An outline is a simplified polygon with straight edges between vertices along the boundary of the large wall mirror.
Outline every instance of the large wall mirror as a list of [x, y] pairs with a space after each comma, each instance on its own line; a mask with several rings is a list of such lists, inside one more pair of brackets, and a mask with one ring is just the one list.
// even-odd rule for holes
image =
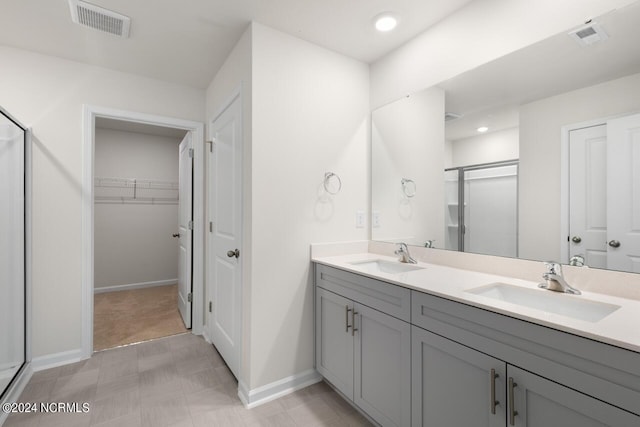
[[27, 130], [0, 108], [0, 314], [0, 402], [4, 400], [11, 385], [25, 364], [27, 358], [26, 345], [26, 250], [25, 201], [25, 153], [27, 138]]
[[636, 29], [640, 20], [640, 2], [636, 2], [439, 84], [379, 108], [372, 113], [372, 239], [446, 249], [535, 260], [553, 260], [623, 271], [640, 272], [640, 97], [640, 46]]

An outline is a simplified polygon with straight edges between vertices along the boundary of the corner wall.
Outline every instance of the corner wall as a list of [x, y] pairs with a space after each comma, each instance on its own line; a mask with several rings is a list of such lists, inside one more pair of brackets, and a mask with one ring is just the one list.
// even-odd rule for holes
[[[253, 215], [251, 219], [251, 280], [244, 283], [251, 287], [250, 325], [251, 345], [250, 378], [247, 384], [251, 390], [314, 368], [313, 292], [309, 243], [368, 239], [368, 220], [363, 228], [355, 228], [356, 210], [368, 212], [369, 200], [369, 70], [367, 64], [346, 57], [261, 25], [253, 23], [253, 48], [252, 79], [253, 101], [252, 170], [251, 191]], [[335, 196], [326, 195], [322, 187], [325, 172], [335, 172], [342, 179], [342, 190]]]

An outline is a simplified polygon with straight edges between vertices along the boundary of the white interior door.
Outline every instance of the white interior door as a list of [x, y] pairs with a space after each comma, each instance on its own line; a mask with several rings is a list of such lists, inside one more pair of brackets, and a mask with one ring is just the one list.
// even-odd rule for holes
[[608, 168], [607, 201], [608, 232], [607, 236], [608, 268], [610, 269], [640, 273], [640, 114], [635, 114], [607, 122], [608, 143], [607, 164]]
[[208, 284], [210, 303], [209, 327], [212, 341], [237, 379], [240, 360], [241, 328], [241, 267], [242, 261], [241, 238], [242, 141], [241, 128], [241, 105], [239, 95], [211, 125], [211, 140], [209, 184], [209, 237], [210, 254], [208, 258], [209, 267]]
[[569, 135], [569, 229], [569, 258], [578, 255], [584, 256], [586, 265], [598, 268], [607, 268], [607, 125], [600, 125], [571, 131]]
[[193, 155], [191, 133], [187, 133], [179, 145], [179, 208], [178, 219], [179, 255], [178, 278], [178, 307], [186, 328], [191, 328], [192, 306], [191, 300], [192, 288], [192, 240], [193, 216], [192, 193], [193, 181], [192, 177], [193, 163]]

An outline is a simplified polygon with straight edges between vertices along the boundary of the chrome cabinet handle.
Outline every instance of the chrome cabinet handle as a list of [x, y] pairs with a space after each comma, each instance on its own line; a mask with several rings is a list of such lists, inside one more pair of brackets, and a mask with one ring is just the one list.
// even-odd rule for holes
[[491, 398], [490, 404], [491, 414], [496, 414], [496, 406], [499, 405], [499, 401], [496, 400], [496, 392], [495, 388], [496, 386], [496, 382], [495, 380], [500, 376], [496, 373], [495, 369], [492, 368], [490, 374], [491, 383], [490, 394], [490, 400]]
[[573, 242], [577, 244], [581, 242], [582, 240], [580, 236], [575, 236], [571, 238], [572, 242]]
[[239, 249], [234, 249], [236, 250], [230, 250], [227, 252], [227, 256], [231, 258], [234, 257], [237, 259], [239, 258], [240, 253]]
[[615, 240], [612, 240], [608, 242], [608, 244], [610, 247], [617, 248], [621, 246], [621, 243], [619, 241]]
[[349, 313], [351, 310], [348, 305], [345, 305], [345, 322], [346, 328], [345, 332], [347, 332], [348, 334], [349, 328], [352, 326], [350, 325], [349, 324]]
[[514, 393], [514, 388], [517, 387], [517, 382], [516, 384], [511, 376], [508, 380], [509, 400], [509, 422], [511, 426], [515, 426], [515, 417], [519, 413], [515, 410]]
[[352, 311], [352, 336], [355, 336], [355, 332], [359, 330], [355, 327], [355, 316], [360, 313], [355, 311], [355, 306], [354, 309]]

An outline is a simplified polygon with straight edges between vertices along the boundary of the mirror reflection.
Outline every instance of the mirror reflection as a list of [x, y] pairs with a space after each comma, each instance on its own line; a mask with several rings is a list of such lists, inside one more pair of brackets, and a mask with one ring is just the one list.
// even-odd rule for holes
[[0, 201], [0, 264], [0, 398], [3, 397], [13, 379], [18, 373], [25, 361], [25, 211], [24, 149], [25, 145], [25, 131], [0, 109]]
[[[640, 44], [636, 43], [635, 28], [640, 20], [640, 5], [636, 3], [594, 19], [589, 22], [375, 110], [372, 115], [372, 239], [423, 246], [537, 260], [557, 260], [616, 270], [640, 272], [640, 217], [640, 131], [640, 67]], [[400, 183], [402, 178], [411, 178], [416, 184], [415, 197], [407, 198]]]

